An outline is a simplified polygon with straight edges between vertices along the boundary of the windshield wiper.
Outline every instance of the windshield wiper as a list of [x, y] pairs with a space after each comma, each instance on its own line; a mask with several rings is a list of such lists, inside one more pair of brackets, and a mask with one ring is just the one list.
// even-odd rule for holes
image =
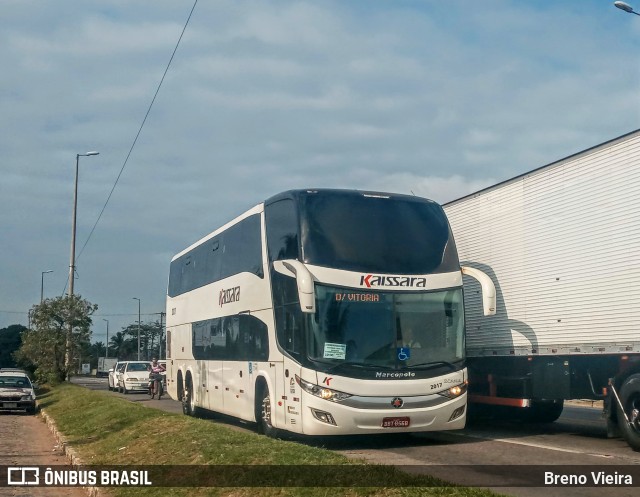
[[426, 362], [417, 364], [413, 364], [405, 367], [408, 369], [421, 368], [429, 369], [434, 368], [440, 366], [447, 366], [455, 371], [459, 367], [450, 362], [444, 361], [435, 361], [433, 362]]
[[348, 365], [353, 366], [365, 368], [369, 368], [386, 369], [386, 370], [391, 369], [395, 369], [395, 366], [389, 366], [371, 363], [361, 363], [347, 362]]

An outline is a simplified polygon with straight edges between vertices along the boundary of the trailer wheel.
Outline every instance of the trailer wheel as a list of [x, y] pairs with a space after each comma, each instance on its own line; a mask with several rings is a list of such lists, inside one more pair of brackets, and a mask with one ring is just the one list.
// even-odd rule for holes
[[551, 423], [556, 421], [562, 413], [564, 400], [560, 399], [561, 400], [547, 401], [533, 401], [528, 413], [528, 421], [540, 423]]
[[618, 414], [618, 423], [624, 437], [631, 448], [636, 451], [640, 451], [640, 374], [635, 374], [628, 377], [623, 383], [619, 393], [620, 400], [630, 424], [626, 422], [624, 414], [620, 410], [620, 405], [617, 406]]

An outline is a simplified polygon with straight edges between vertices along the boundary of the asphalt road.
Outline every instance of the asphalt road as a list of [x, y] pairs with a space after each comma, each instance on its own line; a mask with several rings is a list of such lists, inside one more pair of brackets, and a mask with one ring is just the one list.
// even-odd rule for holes
[[[531, 466], [540, 466], [556, 474], [571, 473], [572, 466], [587, 466], [610, 473], [621, 472], [627, 464], [640, 467], [640, 453], [632, 451], [622, 439], [607, 439], [605, 423], [598, 408], [570, 405], [565, 407], [563, 414], [556, 423], [540, 425], [489, 421], [475, 422], [462, 431], [403, 435], [358, 436], [338, 438], [328, 437], [319, 438], [295, 437], [296, 441], [330, 449], [350, 457], [361, 458], [376, 463], [402, 466], [405, 470], [431, 474], [456, 483], [472, 486], [485, 486], [501, 493], [523, 497], [574, 496], [623, 497], [640, 495], [637, 487], [586, 488], [582, 486], [559, 488], [540, 488], [519, 486]], [[124, 394], [112, 393], [128, 400], [170, 412], [181, 413], [181, 404], [169, 398], [151, 401], [147, 394]], [[106, 379], [76, 378], [74, 382], [96, 390], [107, 390]], [[222, 416], [211, 416], [212, 422], [223, 423], [235, 429], [253, 431], [252, 425], [239, 423]], [[639, 477], [634, 480], [636, 485], [640, 484]]]

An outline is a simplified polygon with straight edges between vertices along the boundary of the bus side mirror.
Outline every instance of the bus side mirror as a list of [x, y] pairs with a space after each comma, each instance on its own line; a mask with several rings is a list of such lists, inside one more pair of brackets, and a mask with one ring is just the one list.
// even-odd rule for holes
[[482, 292], [483, 312], [485, 316], [494, 315], [496, 314], [496, 293], [494, 283], [488, 275], [478, 269], [465, 266], [461, 266], [461, 270], [464, 275], [471, 276], [479, 282], [481, 286]]
[[274, 264], [279, 262], [288, 270], [295, 275], [296, 279], [299, 300], [302, 312], [307, 313], [315, 313], [315, 301], [314, 282], [313, 277], [304, 264], [296, 260], [289, 259], [289, 260], [276, 261]]

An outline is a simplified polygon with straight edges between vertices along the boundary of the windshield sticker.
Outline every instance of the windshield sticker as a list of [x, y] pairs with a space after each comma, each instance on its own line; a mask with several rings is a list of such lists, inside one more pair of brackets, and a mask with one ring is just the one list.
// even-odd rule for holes
[[329, 343], [325, 343], [324, 348], [324, 352], [323, 357], [326, 359], [340, 359], [344, 360], [346, 356], [346, 344]]
[[403, 361], [410, 359], [411, 353], [411, 349], [408, 347], [399, 347], [397, 350], [397, 354], [398, 360]]

